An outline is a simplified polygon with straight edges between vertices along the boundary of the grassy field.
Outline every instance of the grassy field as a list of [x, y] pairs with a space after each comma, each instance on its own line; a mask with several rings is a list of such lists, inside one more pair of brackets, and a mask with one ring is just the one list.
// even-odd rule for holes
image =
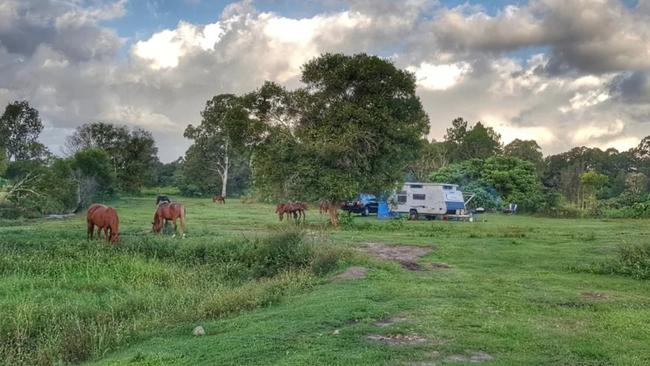
[[[155, 237], [149, 233], [154, 206], [152, 197], [122, 199], [114, 204], [121, 217], [122, 247], [113, 249], [102, 243], [85, 241], [85, 225], [81, 217], [63, 221], [4, 223], [0, 230], [0, 321], [2, 342], [0, 355], [6, 364], [41, 364], [89, 362], [94, 365], [418, 365], [459, 364], [509, 365], [650, 365], [650, 283], [632, 277], [590, 273], [580, 269], [615, 258], [617, 246], [650, 242], [647, 220], [559, 220], [521, 216], [483, 215], [477, 222], [385, 221], [358, 217], [341, 230], [332, 231], [312, 208], [302, 234], [278, 222], [270, 205], [238, 203], [230, 199], [226, 205], [214, 205], [207, 200], [187, 200], [188, 236], [184, 241]], [[377, 259], [359, 250], [370, 243], [433, 249], [408, 268], [395, 261]], [[351, 265], [369, 269], [364, 278], [336, 281], [330, 279]], [[207, 336], [194, 337], [191, 330], [201, 324]]]

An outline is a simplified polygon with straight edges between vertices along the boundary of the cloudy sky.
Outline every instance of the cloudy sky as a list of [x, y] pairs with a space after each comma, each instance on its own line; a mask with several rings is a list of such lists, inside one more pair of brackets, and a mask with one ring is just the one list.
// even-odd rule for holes
[[39, 110], [46, 127], [40, 139], [58, 154], [65, 137], [77, 126], [86, 122], [103, 121], [141, 127], [154, 132], [163, 162], [182, 156], [189, 142], [181, 136], [186, 124], [199, 122], [199, 113], [208, 97], [221, 93], [243, 93], [254, 89], [267, 79], [292, 87], [299, 86], [300, 65], [323, 52], [368, 53], [379, 55], [414, 73], [418, 80], [418, 93], [431, 120], [431, 138], [440, 139], [453, 118], [460, 116], [473, 122], [480, 120], [498, 130], [505, 143], [515, 138], [537, 140], [547, 155], [580, 145], [629, 149], [650, 132], [650, 0], [532, 0], [528, 1], [414, 0], [266, 0], [234, 2], [210, 0], [0, 0], [0, 106], [17, 99], [26, 99]]

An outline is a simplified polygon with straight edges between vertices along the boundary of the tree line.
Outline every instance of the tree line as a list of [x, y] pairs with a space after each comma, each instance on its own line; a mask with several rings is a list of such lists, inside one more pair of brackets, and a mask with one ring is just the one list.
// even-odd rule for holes
[[[634, 208], [636, 217], [650, 205], [648, 197], [648, 175], [650, 171], [650, 137], [645, 138], [638, 147], [624, 152], [577, 147], [565, 153], [544, 157], [540, 147], [534, 140], [516, 140], [504, 145], [498, 132], [480, 122], [472, 124], [461, 118], [453, 120], [442, 141], [428, 141], [429, 120], [417, 95], [414, 75], [381, 58], [365, 55], [325, 54], [303, 65], [301, 77], [302, 87], [291, 90], [272, 82], [266, 82], [257, 89], [241, 95], [219, 94], [207, 101], [199, 124], [186, 126], [183, 136], [193, 142], [183, 157], [166, 164], [159, 162], [153, 136], [146, 130], [98, 122], [81, 125], [65, 140], [65, 157], [54, 156], [37, 140], [43, 125], [36, 110], [24, 101], [10, 103], [0, 119], [0, 215], [10, 216], [79, 210], [93, 201], [109, 199], [120, 192], [137, 192], [146, 186], [173, 187], [186, 196], [247, 195], [263, 201], [296, 200], [340, 202], [361, 192], [388, 194], [404, 180], [455, 183], [476, 194], [473, 206], [495, 210], [512, 201], [527, 211], [559, 215], [602, 214], [603, 210], [624, 210]], [[337, 224], [336, 211], [330, 219]]]

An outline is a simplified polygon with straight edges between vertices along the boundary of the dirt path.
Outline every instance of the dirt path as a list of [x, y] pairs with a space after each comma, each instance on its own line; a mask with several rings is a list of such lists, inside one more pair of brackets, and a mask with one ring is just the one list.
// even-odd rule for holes
[[361, 248], [362, 251], [376, 258], [387, 260], [395, 261], [401, 264], [406, 269], [413, 271], [419, 271], [427, 269], [433, 270], [450, 268], [450, 266], [444, 263], [433, 263], [422, 265], [418, 264], [418, 259], [436, 249], [435, 247], [425, 247], [405, 245], [389, 245], [377, 242], [367, 242], [364, 247]]

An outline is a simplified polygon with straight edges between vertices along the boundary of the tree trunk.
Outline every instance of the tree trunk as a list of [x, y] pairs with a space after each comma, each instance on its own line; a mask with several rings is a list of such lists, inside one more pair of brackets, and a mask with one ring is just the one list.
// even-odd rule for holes
[[223, 166], [222, 183], [221, 196], [225, 198], [227, 194], [227, 183], [228, 179], [229, 163], [229, 158], [228, 143], [226, 143], [225, 150], [224, 162]]
[[328, 210], [330, 218], [330, 222], [332, 226], [337, 227], [339, 226], [338, 213], [338, 205], [336, 202], [332, 201], [330, 204], [329, 210]]

